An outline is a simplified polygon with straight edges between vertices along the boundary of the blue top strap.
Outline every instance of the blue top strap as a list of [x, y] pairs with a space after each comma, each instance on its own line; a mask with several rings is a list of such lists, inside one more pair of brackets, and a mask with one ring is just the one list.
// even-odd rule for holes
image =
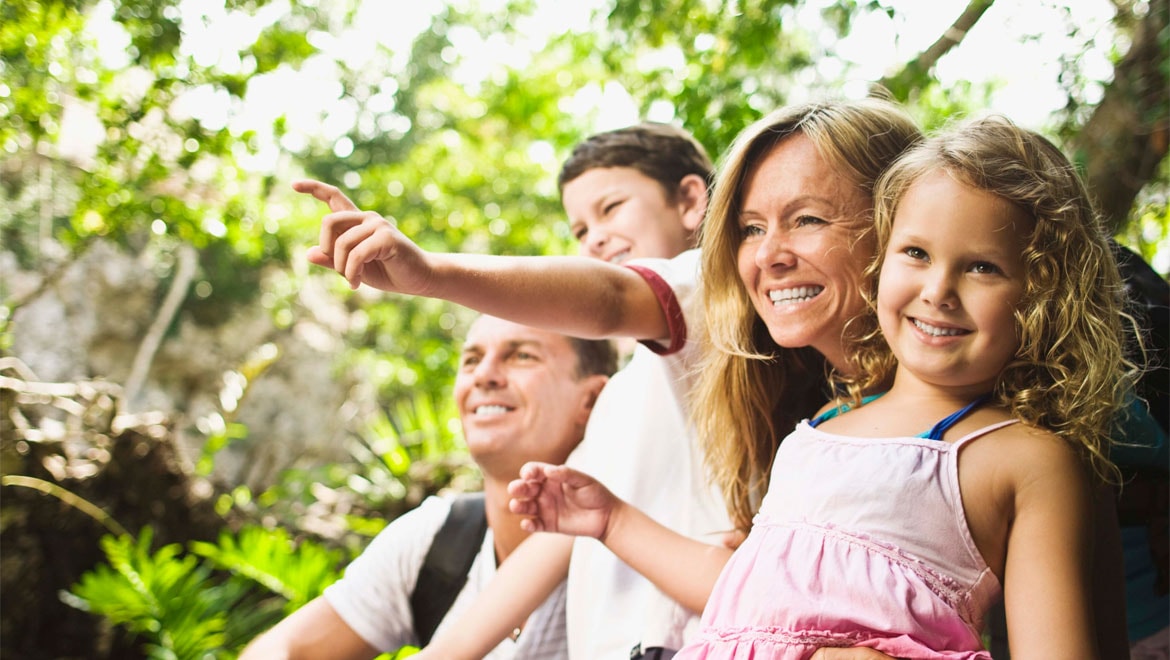
[[973, 410], [989, 400], [991, 396], [990, 392], [979, 397], [963, 408], [959, 410], [940, 421], [926, 433], [920, 435], [919, 437], [934, 440], [941, 440], [944, 433], [952, 426]]

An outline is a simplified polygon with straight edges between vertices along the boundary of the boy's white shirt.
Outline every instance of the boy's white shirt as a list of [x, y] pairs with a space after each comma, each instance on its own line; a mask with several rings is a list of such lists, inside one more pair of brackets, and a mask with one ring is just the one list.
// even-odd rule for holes
[[[662, 357], [639, 343], [629, 363], [611, 378], [595, 404], [581, 444], [568, 460], [570, 466], [597, 478], [616, 495], [674, 531], [710, 543], [719, 543], [719, 534], [733, 527], [718, 489], [708, 482], [702, 453], [682, 405], [692, 384], [692, 367], [696, 353], [694, 341], [687, 341], [681, 349]], [[568, 577], [567, 608], [570, 660], [628, 659], [633, 646], [679, 649], [698, 630], [700, 613], [691, 612], [672, 600], [593, 538], [575, 539]], [[670, 289], [687, 321], [698, 317], [691, 308], [696, 305], [700, 251], [691, 250], [669, 260], [637, 260], [630, 263], [653, 271]], [[663, 348], [677, 341], [677, 336], [658, 341]]]

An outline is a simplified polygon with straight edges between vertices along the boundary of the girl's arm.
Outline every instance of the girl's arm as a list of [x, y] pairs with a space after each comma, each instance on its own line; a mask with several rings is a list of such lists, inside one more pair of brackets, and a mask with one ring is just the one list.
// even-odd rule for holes
[[451, 626], [446, 628], [421, 652], [414, 657], [419, 659], [474, 660], [485, 656], [516, 629], [522, 628], [527, 619], [549, 596], [566, 577], [573, 541], [572, 537], [554, 534], [535, 534], [520, 544], [501, 565], [489, 584]]
[[679, 534], [655, 521], [641, 511], [616, 497], [593, 477], [567, 467], [531, 462], [522, 467], [519, 479], [508, 484], [512, 511], [530, 517], [521, 523], [528, 531], [551, 531], [599, 539], [617, 556], [649, 580], [667, 595], [694, 612], [703, 611], [719, 575], [732, 553], [730, 549], [701, 542]]
[[1017, 660], [1036, 658], [1100, 658], [1092, 604], [1094, 588], [1091, 572], [1093, 560], [1093, 497], [1084, 466], [1071, 449], [1051, 436], [1039, 437], [1032, 435], [1003, 464], [1014, 484], [1014, 518], [1008, 530], [1004, 578], [1004, 598], [1011, 656]]
[[386, 291], [442, 299], [518, 323], [583, 338], [631, 337], [639, 339], [659, 339], [669, 336], [668, 321], [648, 283], [630, 269], [586, 257], [506, 257], [486, 255], [425, 252], [383, 217], [373, 212], [362, 212], [334, 186], [315, 181], [297, 181], [293, 188], [328, 204], [332, 212], [323, 218], [318, 245], [309, 248], [308, 261], [340, 272], [354, 289], [362, 283]]

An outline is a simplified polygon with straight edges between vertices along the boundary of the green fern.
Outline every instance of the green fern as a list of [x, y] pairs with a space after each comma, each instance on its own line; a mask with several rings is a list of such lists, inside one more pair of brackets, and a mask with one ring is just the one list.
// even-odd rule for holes
[[246, 586], [230, 580], [216, 582], [210, 568], [193, 556], [180, 556], [181, 546], [172, 543], [151, 554], [152, 529], [145, 526], [136, 541], [128, 536], [106, 536], [100, 541], [110, 565], [99, 565], [85, 574], [64, 600], [70, 604], [102, 616], [147, 640], [145, 647], [149, 658], [160, 660], [197, 660], [220, 657], [226, 646], [227, 615], [242, 598]]
[[61, 594], [63, 602], [98, 615], [142, 638], [149, 658], [156, 660], [202, 660], [234, 657], [234, 652], [285, 615], [320, 594], [338, 575], [343, 553], [306, 541], [295, 547], [285, 530], [268, 530], [258, 527], [245, 528], [237, 536], [224, 532], [216, 544], [193, 542], [185, 554], [179, 544], [166, 545], [152, 554], [153, 529], [144, 526], [137, 539], [124, 535], [103, 537], [100, 543], [109, 564], [100, 564], [84, 574], [72, 590]]
[[253, 526], [242, 529], [236, 537], [224, 531], [218, 539], [218, 545], [204, 542], [192, 542], [191, 552], [208, 559], [221, 568], [254, 581], [287, 601], [284, 610], [290, 613], [321, 594], [326, 586], [339, 578], [339, 567], [345, 558], [343, 553], [305, 540], [295, 547], [288, 533], [283, 528], [269, 529]]

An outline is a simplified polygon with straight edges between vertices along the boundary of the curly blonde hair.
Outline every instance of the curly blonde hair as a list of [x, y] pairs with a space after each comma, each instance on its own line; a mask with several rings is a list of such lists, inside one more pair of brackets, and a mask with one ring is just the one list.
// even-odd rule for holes
[[[944, 130], [910, 150], [879, 179], [876, 192], [874, 227], [878, 244], [877, 257], [863, 275], [863, 294], [871, 311], [876, 309], [876, 295], [884, 254], [898, 206], [910, 188], [924, 176], [942, 170], [958, 182], [1009, 201], [1036, 221], [1024, 250], [1025, 292], [1015, 314], [1020, 348], [996, 381], [993, 398], [1024, 423], [1051, 431], [1082, 452], [1098, 478], [1115, 483], [1120, 473], [1109, 459], [1110, 435], [1136, 372], [1125, 356], [1122, 330], [1124, 290], [1107, 234], [1073, 165], [1051, 141], [1000, 116], [988, 116], [959, 123]], [[855, 319], [858, 340], [850, 344], [851, 376], [839, 379], [854, 398], [889, 387], [897, 363], [881, 335], [874, 313]]]
[[690, 408], [704, 450], [708, 469], [722, 492], [734, 524], [747, 530], [769, 481], [772, 462], [781, 439], [804, 417], [811, 415], [827, 398], [827, 365], [822, 355], [810, 348], [782, 348], [774, 342], [752, 305], [738, 271], [738, 254], [742, 237], [738, 222], [743, 192], [750, 171], [780, 143], [796, 133], [806, 136], [832, 169], [870, 196], [881, 172], [921, 136], [918, 126], [899, 105], [877, 97], [858, 100], [829, 100], [778, 109], [742, 131], [723, 158], [714, 183], [712, 201], [700, 232], [703, 277], [702, 314], [698, 340], [701, 352]]

